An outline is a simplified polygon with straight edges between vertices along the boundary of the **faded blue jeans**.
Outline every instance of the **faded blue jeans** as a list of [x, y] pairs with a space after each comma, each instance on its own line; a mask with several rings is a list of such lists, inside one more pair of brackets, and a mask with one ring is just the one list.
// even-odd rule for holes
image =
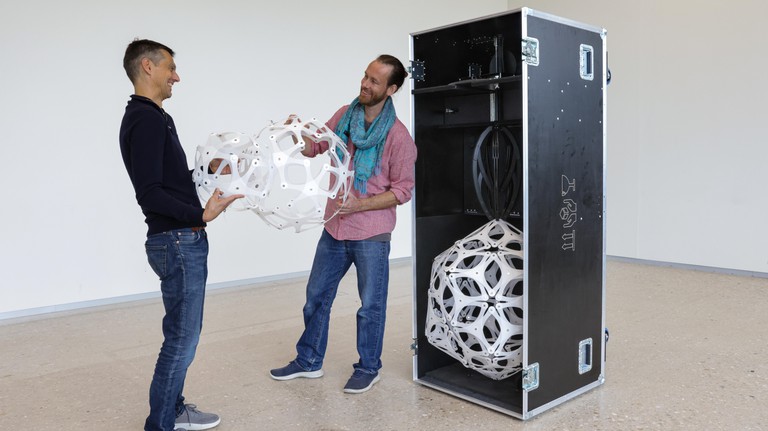
[[382, 367], [381, 358], [386, 314], [389, 274], [390, 241], [338, 241], [324, 230], [318, 243], [306, 291], [306, 303], [303, 309], [305, 329], [296, 346], [298, 365], [309, 371], [319, 370], [322, 366], [328, 341], [329, 321], [331, 309], [340, 282], [353, 263], [356, 267], [358, 291], [362, 304], [357, 313], [357, 346], [359, 361], [353, 365], [355, 369], [374, 374]]
[[175, 418], [184, 409], [184, 398], [182, 394], [187, 370], [194, 358], [201, 331], [207, 273], [208, 240], [205, 230], [193, 231], [187, 228], [147, 236], [145, 246], [149, 264], [161, 280], [161, 289], [165, 312], [162, 324], [164, 338], [156, 365], [149, 393], [150, 413], [145, 423], [145, 431], [166, 431], [174, 429]]

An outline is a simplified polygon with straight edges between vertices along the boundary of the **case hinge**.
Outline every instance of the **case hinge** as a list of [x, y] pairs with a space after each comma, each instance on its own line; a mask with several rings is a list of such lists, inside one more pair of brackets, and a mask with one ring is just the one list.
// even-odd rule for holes
[[534, 390], [539, 386], [539, 363], [534, 363], [523, 369], [522, 374], [522, 389], [527, 392]]
[[413, 343], [410, 346], [410, 348], [413, 352], [413, 356], [416, 356], [418, 353], [418, 343], [417, 339], [413, 339]]
[[539, 43], [538, 39], [530, 37], [526, 37], [522, 39], [522, 58], [528, 65], [535, 66], [539, 66]]
[[418, 60], [411, 60], [410, 66], [407, 71], [411, 74], [411, 78], [417, 81], [425, 81], [425, 62]]

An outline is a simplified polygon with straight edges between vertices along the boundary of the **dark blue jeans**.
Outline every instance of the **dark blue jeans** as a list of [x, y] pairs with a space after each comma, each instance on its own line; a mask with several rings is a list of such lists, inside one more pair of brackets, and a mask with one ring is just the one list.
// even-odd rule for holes
[[316, 370], [321, 369], [327, 346], [330, 312], [340, 282], [353, 263], [356, 267], [358, 291], [362, 304], [357, 313], [357, 348], [360, 360], [353, 367], [368, 373], [376, 373], [382, 366], [381, 359], [385, 323], [388, 288], [390, 241], [338, 241], [324, 230], [318, 243], [306, 291], [306, 303], [303, 309], [305, 329], [296, 346], [298, 365], [307, 370]]
[[165, 312], [162, 324], [164, 339], [156, 365], [149, 393], [150, 413], [145, 423], [145, 431], [168, 431], [174, 429], [175, 419], [184, 407], [184, 399], [182, 395], [187, 369], [193, 361], [201, 332], [207, 271], [208, 241], [204, 230], [179, 229], [152, 235], [147, 238], [145, 246], [149, 264], [161, 280], [161, 289]]

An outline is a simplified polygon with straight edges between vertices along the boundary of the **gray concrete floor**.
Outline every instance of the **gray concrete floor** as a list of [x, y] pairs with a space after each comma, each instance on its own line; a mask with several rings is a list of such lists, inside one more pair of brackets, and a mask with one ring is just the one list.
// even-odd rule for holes
[[[344, 280], [333, 310], [329, 348], [322, 379], [278, 382], [268, 377], [268, 369], [286, 364], [294, 355], [294, 344], [302, 329], [303, 279], [208, 292], [202, 341], [186, 382], [185, 394], [189, 402], [222, 415], [221, 431], [248, 430], [661, 430], [768, 430], [768, 280], [616, 261], [607, 262], [607, 325], [610, 330], [605, 384], [526, 421], [526, 422], [412, 382], [412, 280], [410, 263], [393, 264], [381, 381], [368, 393], [347, 396], [341, 390], [357, 357], [355, 349], [355, 312], [358, 305], [353, 273]], [[140, 430], [147, 412], [147, 389], [161, 340], [162, 305], [157, 299], [0, 322], [0, 430]]]

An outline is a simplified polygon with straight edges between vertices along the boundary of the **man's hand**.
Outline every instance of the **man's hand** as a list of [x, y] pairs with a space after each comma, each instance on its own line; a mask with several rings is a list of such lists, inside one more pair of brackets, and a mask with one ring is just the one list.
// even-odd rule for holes
[[[305, 157], [314, 157], [312, 145], [319, 142], [313, 135], [302, 135], [301, 136], [304, 143], [304, 147], [301, 152]], [[287, 125], [291, 124], [295, 120], [301, 122], [301, 119], [295, 114], [290, 114], [284, 124]], [[318, 129], [318, 132], [325, 133], [327, 130], [326, 126]], [[294, 144], [298, 144], [298, 140], [293, 135], [292, 137]], [[310, 125], [306, 124], [304, 127], [307, 129], [310, 129]]]
[[346, 202], [340, 197], [334, 201], [338, 214], [343, 215], [364, 211], [377, 210], [397, 206], [399, 203], [394, 193], [390, 191], [387, 191], [380, 194], [363, 198], [359, 198], [350, 192], [347, 197]]
[[362, 211], [363, 209], [361, 200], [356, 197], [351, 193], [347, 197], [346, 202], [341, 199], [340, 197], [335, 200], [335, 202], [338, 214], [342, 215]]
[[237, 199], [245, 197], [243, 194], [236, 194], [225, 197], [221, 197], [222, 193], [217, 187], [205, 206], [203, 214], [203, 221], [207, 223], [215, 219], [233, 202]]

